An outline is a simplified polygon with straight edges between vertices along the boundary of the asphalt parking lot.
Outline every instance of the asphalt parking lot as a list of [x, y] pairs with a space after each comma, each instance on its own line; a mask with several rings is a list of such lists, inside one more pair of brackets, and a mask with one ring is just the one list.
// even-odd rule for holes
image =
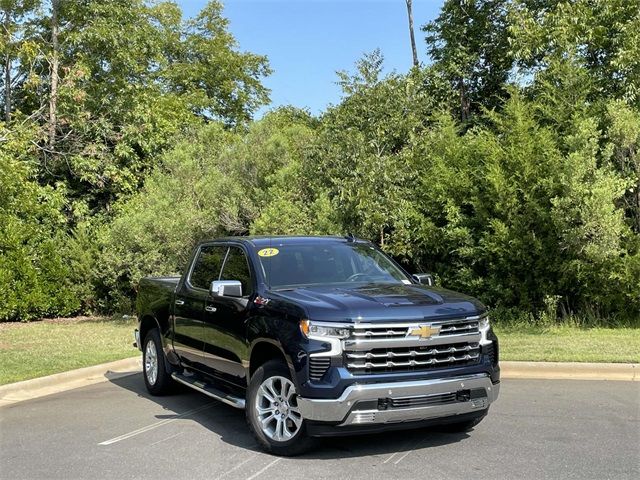
[[54, 478], [107, 479], [147, 478], [152, 479], [308, 479], [321, 478], [378, 479], [523, 478], [640, 479], [640, 382], [533, 380], [503, 380], [500, 398], [486, 419], [469, 434], [449, 434], [428, 429], [322, 440], [312, 453], [296, 458], [278, 458], [260, 452], [246, 427], [242, 412], [190, 391], [158, 399], [147, 395], [141, 376], [139, 374], [0, 408], [0, 479], [50, 479]]

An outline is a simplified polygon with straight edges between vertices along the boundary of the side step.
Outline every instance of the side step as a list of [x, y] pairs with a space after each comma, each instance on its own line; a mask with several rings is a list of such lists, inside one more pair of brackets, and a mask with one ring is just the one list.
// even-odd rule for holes
[[238, 409], [245, 409], [245, 399], [228, 394], [196, 378], [176, 373], [172, 373], [172, 378], [176, 381], [204, 394]]

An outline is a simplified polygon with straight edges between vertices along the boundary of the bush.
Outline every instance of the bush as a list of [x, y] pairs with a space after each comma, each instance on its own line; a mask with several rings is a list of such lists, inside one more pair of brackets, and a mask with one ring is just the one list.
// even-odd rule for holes
[[278, 195], [286, 187], [291, 191], [291, 184], [285, 185], [292, 177], [285, 172], [295, 172], [301, 162], [301, 152], [310, 141], [312, 122], [308, 114], [294, 109], [284, 109], [272, 113], [253, 125], [244, 135], [233, 133], [214, 123], [193, 131], [177, 141], [174, 147], [163, 155], [159, 167], [151, 173], [140, 192], [117, 205], [112, 221], [100, 228], [98, 234], [100, 253], [95, 270], [100, 307], [105, 310], [130, 311], [139, 279], [144, 276], [177, 274], [183, 270], [196, 243], [203, 239], [248, 233], [255, 221], [255, 231], [266, 221], [284, 220], [281, 224], [298, 229], [296, 221], [286, 223], [287, 197]]
[[74, 292], [71, 270], [63, 254], [68, 237], [65, 233], [66, 219], [61, 212], [65, 205], [64, 193], [57, 188], [39, 186], [33, 179], [32, 170], [27, 163], [30, 159], [26, 143], [17, 138], [11, 138], [5, 143], [0, 145], [0, 320], [21, 320], [25, 321], [44, 316], [66, 316], [77, 312], [83, 305]]

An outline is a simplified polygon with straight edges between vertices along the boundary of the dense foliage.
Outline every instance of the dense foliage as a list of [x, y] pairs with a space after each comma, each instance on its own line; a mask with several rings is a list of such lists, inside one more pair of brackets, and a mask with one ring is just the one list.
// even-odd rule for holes
[[[128, 311], [140, 276], [180, 272], [195, 242], [220, 235], [265, 234], [355, 234], [374, 241], [413, 271], [434, 271], [440, 284], [474, 294], [503, 313], [555, 320], [574, 315], [601, 323], [638, 322], [640, 311], [640, 7], [639, 1], [447, 0], [439, 18], [423, 27], [432, 62], [402, 73], [383, 74], [383, 57], [377, 50], [358, 61], [354, 72], [338, 72], [344, 98], [317, 118], [293, 107], [279, 108], [252, 122], [252, 113], [268, 99], [260, 78], [270, 72], [265, 58], [238, 51], [217, 1], [210, 3], [196, 19], [183, 21], [175, 4], [137, 1], [75, 2], [1, 0], [5, 40], [1, 53], [4, 123], [0, 128], [0, 279], [2, 319], [22, 319], [87, 311]], [[120, 35], [114, 25], [128, 25], [130, 36]]]

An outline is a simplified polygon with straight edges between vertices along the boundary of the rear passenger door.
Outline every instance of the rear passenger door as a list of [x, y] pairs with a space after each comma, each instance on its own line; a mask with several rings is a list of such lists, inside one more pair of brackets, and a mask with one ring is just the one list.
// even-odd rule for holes
[[218, 280], [227, 249], [227, 246], [215, 245], [203, 245], [199, 249], [185, 280], [175, 295], [174, 318], [174, 348], [184, 365], [204, 371], [202, 352], [204, 343], [205, 304], [209, 296], [209, 289], [212, 281]]
[[207, 297], [206, 306], [207, 313], [204, 320], [204, 337], [203, 360], [208, 373], [225, 381], [237, 385], [246, 386], [245, 373], [245, 368], [242, 363], [242, 359], [247, 357], [246, 327], [249, 310], [252, 304], [251, 300], [254, 294], [254, 280], [246, 254], [240, 246], [229, 246], [219, 280], [236, 280], [242, 283], [242, 297], [214, 296]]

